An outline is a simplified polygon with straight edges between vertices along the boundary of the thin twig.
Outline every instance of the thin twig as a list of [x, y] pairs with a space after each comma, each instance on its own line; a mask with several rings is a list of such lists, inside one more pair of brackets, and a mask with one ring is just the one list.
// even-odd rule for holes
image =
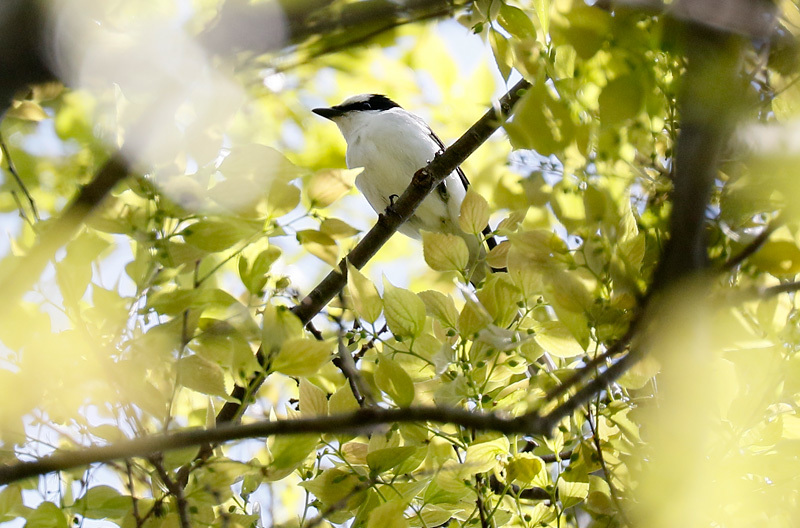
[[592, 435], [593, 443], [597, 452], [599, 461], [606, 481], [609, 487], [610, 494], [617, 510], [626, 526], [632, 526], [627, 517], [618, 497], [616, 488], [612, 481], [612, 476], [606, 464], [598, 433], [597, 426], [594, 421], [597, 417], [592, 414], [591, 409], [591, 405], [587, 405], [587, 413], [586, 417], [590, 427]]
[[766, 226], [762, 232], [751, 241], [739, 252], [722, 265], [720, 269], [724, 272], [730, 272], [759, 250], [766, 243], [770, 236], [783, 222], [782, 218], [777, 218]]
[[0, 149], [7, 162], [8, 170], [14, 178], [27, 200], [31, 209], [34, 219], [38, 222], [40, 219], [37, 208], [32, 196], [19, 175], [8, 149], [4, 137], [0, 133]]
[[128, 482], [127, 483], [132, 502], [132, 514], [136, 524], [137, 528], [142, 526], [143, 521], [141, 519], [138, 507], [138, 499], [135, 494], [134, 488], [132, 463], [130, 459], [126, 459], [125, 464]]
[[170, 494], [175, 497], [180, 521], [181, 528], [191, 528], [191, 524], [188, 509], [188, 503], [184, 494], [184, 489], [182, 485], [174, 480], [166, 471], [163, 465], [160, 455], [150, 456], [149, 460], [156, 470]]
[[370, 388], [364, 381], [358, 370], [349, 350], [347, 349], [341, 336], [339, 336], [338, 343], [338, 356], [334, 358], [333, 363], [340, 370], [347, 380], [354, 396], [360, 407], [371, 406], [376, 404]]

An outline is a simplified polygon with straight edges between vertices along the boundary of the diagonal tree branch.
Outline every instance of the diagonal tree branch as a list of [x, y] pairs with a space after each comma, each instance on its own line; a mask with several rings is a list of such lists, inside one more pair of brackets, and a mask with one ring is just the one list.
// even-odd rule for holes
[[148, 457], [156, 453], [205, 444], [216, 444], [228, 441], [279, 435], [318, 434], [337, 432], [366, 432], [383, 425], [393, 423], [427, 422], [456, 424], [467, 428], [496, 431], [503, 433], [547, 434], [545, 421], [533, 413], [514, 418], [453, 408], [437, 407], [412, 407], [397, 409], [388, 409], [369, 407], [349, 413], [319, 417], [272, 421], [262, 421], [249, 424], [227, 424], [211, 429], [190, 429], [163, 435], [157, 435], [125, 441], [106, 446], [92, 447], [77, 451], [59, 453], [31, 462], [22, 462], [0, 467], [0, 485], [51, 472], [65, 470], [90, 464], [135, 457]]

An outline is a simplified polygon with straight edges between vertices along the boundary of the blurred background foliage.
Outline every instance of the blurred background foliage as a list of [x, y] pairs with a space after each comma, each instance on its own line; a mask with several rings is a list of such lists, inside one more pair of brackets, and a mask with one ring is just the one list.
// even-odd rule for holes
[[[650, 353], [566, 420], [550, 436], [504, 435], [425, 423], [387, 426], [366, 435], [340, 433], [253, 440], [217, 447], [205, 458], [194, 448], [47, 475], [0, 488], [0, 521], [15, 526], [309, 526], [324, 522], [358, 527], [449, 526], [792, 525], [798, 514], [800, 357], [795, 277], [800, 271], [800, 238], [796, 208], [800, 98], [796, 38], [800, 9], [795, 1], [753, 3], [739, 27], [683, 18], [657, 2], [586, 2], [579, 0], [170, 0], [96, 1], [30, 2], [29, 23], [46, 20], [48, 30], [38, 34], [48, 60], [7, 71], [0, 87], [20, 85], [0, 127], [2, 158], [0, 272], [7, 282], [42, 236], [61, 222], [64, 209], [118, 149], [126, 155], [131, 172], [64, 243], [24, 297], [7, 297], [0, 319], [0, 456], [4, 465], [87, 446], [197, 426], [211, 427], [234, 387], [259, 376], [266, 381], [240, 410], [242, 421], [321, 416], [360, 408], [344, 372], [331, 360], [342, 345], [353, 355], [371, 406], [439, 405], [516, 415], [535, 409], [548, 411], [569, 396], [545, 397], [559, 382], [622, 339], [645, 299], [669, 233], [675, 148], [683, 117], [677, 103], [686, 71], [687, 26], [706, 23], [743, 41], [734, 90], [706, 71], [704, 83], [729, 103], [738, 125], [725, 143], [704, 222], [709, 264], [704, 286], [682, 285], [632, 343]], [[456, 245], [394, 237], [319, 316], [311, 333], [288, 311], [348, 252], [376, 218], [352, 186], [355, 173], [344, 169], [344, 143], [335, 127], [309, 111], [359, 93], [384, 93], [426, 119], [447, 145], [460, 136], [520, 76], [532, 83], [507, 124], [463, 164], [474, 191], [470, 221], [488, 216], [502, 242], [487, 259], [510, 272], [493, 275], [474, 292], [464, 281]], [[778, 21], [765, 36], [758, 26], [763, 6], [775, 8]]]

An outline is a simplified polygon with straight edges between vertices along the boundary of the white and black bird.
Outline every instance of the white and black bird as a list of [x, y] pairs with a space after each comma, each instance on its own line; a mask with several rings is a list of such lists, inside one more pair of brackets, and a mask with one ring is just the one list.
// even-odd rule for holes
[[[346, 163], [349, 168], [363, 167], [363, 172], [356, 177], [356, 185], [376, 212], [381, 213], [408, 187], [415, 172], [424, 167], [439, 153], [445, 149], [444, 145], [422, 118], [404, 109], [383, 94], [361, 94], [349, 98], [340, 104], [329, 108], [315, 108], [313, 112], [334, 122], [340, 130], [347, 144]], [[481, 262], [486, 254], [481, 242], [474, 234], [462, 232], [458, 220], [469, 182], [460, 166], [452, 173], [420, 204], [411, 218], [397, 230], [412, 238], [420, 238], [420, 230], [460, 235], [466, 242], [470, 252], [471, 280], [476, 283], [483, 277], [485, 265]], [[489, 236], [487, 243], [490, 249], [496, 245], [494, 239]], [[484, 230], [485, 236], [491, 233], [488, 225]]]

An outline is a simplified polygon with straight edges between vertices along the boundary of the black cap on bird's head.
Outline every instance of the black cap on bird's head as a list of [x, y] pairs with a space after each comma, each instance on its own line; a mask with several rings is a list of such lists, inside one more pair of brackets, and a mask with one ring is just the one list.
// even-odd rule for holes
[[349, 98], [340, 104], [329, 108], [318, 108], [311, 110], [315, 113], [328, 119], [334, 119], [350, 112], [359, 111], [384, 111], [393, 108], [399, 108], [400, 106], [385, 95], [377, 94], [361, 94]]

